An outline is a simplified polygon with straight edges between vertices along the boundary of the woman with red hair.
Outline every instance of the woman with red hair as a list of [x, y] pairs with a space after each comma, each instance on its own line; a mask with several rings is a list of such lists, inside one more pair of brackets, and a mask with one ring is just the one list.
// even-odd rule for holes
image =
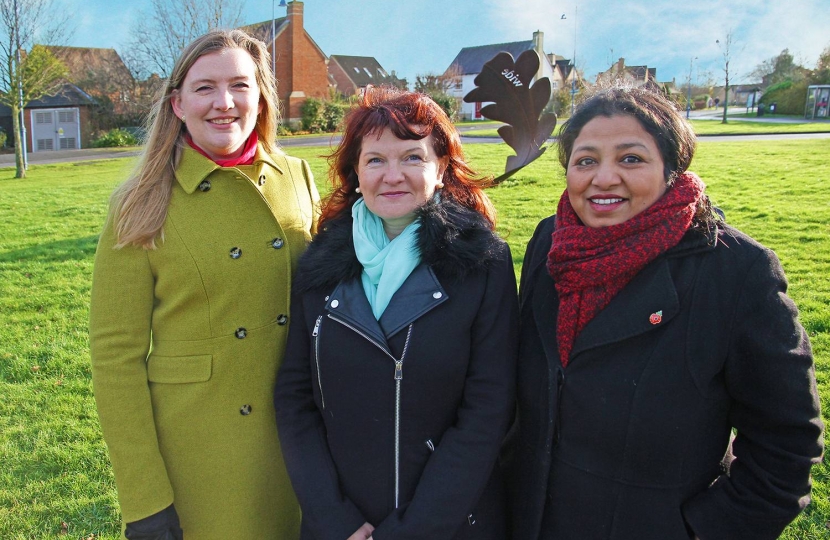
[[324, 204], [318, 234], [301, 260], [294, 286], [287, 351], [274, 393], [277, 420], [284, 458], [303, 512], [302, 539], [502, 539], [506, 537], [504, 490], [496, 459], [512, 415], [517, 347], [517, 307], [515, 277], [509, 248], [494, 232], [494, 210], [475, 174], [465, 162], [458, 134], [442, 109], [425, 95], [371, 87], [347, 118], [342, 142], [330, 157], [333, 191]]

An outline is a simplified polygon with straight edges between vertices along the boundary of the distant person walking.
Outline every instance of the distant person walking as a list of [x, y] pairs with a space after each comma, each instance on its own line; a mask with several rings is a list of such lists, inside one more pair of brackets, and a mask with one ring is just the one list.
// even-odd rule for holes
[[110, 215], [102, 234], [95, 259], [90, 316], [90, 337], [94, 390], [104, 437], [109, 450], [128, 540], [217, 540], [289, 540], [299, 538], [300, 511], [281, 458], [272, 400], [275, 373], [283, 357], [288, 328], [289, 288], [299, 257], [315, 230], [318, 195], [307, 163], [287, 156], [275, 147], [278, 107], [268, 52], [262, 43], [237, 30], [208, 33], [192, 42], [178, 59], [150, 120], [147, 143], [135, 172], [113, 195]]

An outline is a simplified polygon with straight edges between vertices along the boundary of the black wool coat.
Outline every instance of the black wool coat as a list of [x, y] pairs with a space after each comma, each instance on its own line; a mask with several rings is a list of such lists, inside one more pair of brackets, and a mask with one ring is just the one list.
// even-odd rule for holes
[[[786, 295], [787, 282], [775, 254], [733, 228], [721, 225], [705, 234], [690, 230], [679, 244], [645, 267], [577, 336], [567, 368], [560, 364], [556, 334], [558, 296], [546, 266], [555, 217], [541, 221], [526, 251], [520, 290], [521, 326], [517, 417], [506, 452], [515, 540], [557, 539], [686, 540], [695, 534], [702, 539], [774, 539], [810, 500], [810, 469], [822, 453], [822, 426], [810, 346], [793, 303]], [[734, 459], [727, 454], [732, 428], [737, 431], [731, 449]]]
[[374, 318], [360, 281], [362, 268], [354, 253], [351, 214], [328, 223], [313, 241], [301, 261], [294, 287], [287, 351], [277, 379], [274, 401], [281, 444], [288, 470], [303, 512], [302, 539], [345, 539], [367, 521], [375, 527], [374, 540], [504, 539], [507, 535], [504, 479], [495, 464], [501, 444], [513, 417], [518, 329], [518, 305], [512, 260], [507, 245], [493, 234], [481, 216], [446, 199], [422, 208], [418, 244], [423, 260], [398, 290], [379, 321]]

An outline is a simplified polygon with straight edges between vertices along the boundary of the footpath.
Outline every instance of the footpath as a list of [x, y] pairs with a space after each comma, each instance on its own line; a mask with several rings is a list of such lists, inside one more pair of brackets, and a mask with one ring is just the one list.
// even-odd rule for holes
[[[99, 148], [101, 149], [89, 149], [31, 152], [27, 155], [29, 164], [46, 164], [120, 158], [137, 156], [139, 152], [135, 149]], [[701, 140], [746, 140], [776, 138], [830, 138], [830, 130], [826, 133], [784, 134], [755, 135], [697, 136]], [[322, 146], [329, 145], [333, 148], [339, 141], [339, 135], [328, 134], [314, 137], [280, 138], [279, 143], [281, 147], [302, 146]], [[736, 120], [786, 124], [791, 123], [803, 123], [804, 119], [766, 115], [762, 117], [752, 116], [744, 116], [748, 111], [740, 106], [728, 109], [728, 116]], [[464, 131], [478, 129], [475, 125], [468, 124], [459, 128], [463, 143], [495, 143], [502, 142], [501, 137], [464, 137]], [[721, 120], [723, 113], [722, 108], [691, 111], [690, 118], [698, 120]], [[13, 153], [0, 153], [0, 168], [15, 167], [15, 157]], [[828, 124], [830, 129], [830, 121], [820, 121]]]

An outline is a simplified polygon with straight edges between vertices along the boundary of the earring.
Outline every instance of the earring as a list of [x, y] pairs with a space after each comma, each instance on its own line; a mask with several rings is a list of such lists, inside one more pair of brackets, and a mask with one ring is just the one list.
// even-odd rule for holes
[[181, 119], [182, 123], [185, 123], [185, 115], [182, 115]]
[[443, 182], [439, 182], [436, 186], [437, 189], [440, 189], [444, 188], [444, 184]]
[[361, 189], [358, 187], [355, 188], [355, 193], [359, 194], [361, 193]]

